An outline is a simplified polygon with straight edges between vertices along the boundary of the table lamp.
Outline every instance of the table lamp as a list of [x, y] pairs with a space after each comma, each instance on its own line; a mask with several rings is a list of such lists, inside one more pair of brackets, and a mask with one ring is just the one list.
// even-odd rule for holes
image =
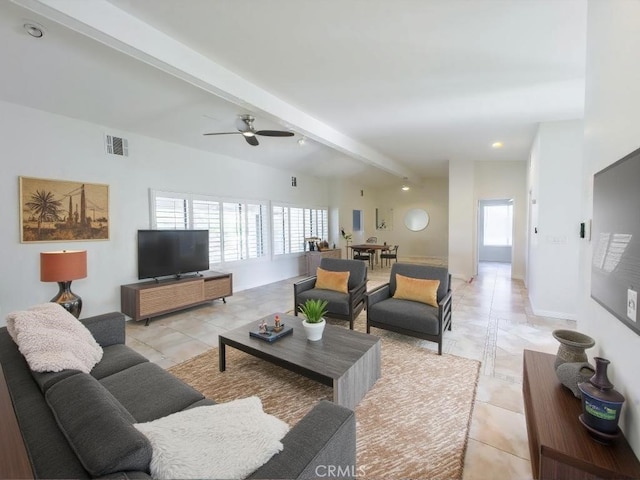
[[87, 277], [87, 259], [86, 250], [61, 250], [63, 251], [41, 252], [40, 259], [41, 282], [57, 282], [59, 286], [59, 293], [49, 301], [59, 304], [77, 318], [79, 317], [82, 307], [82, 299], [70, 290], [71, 281]]

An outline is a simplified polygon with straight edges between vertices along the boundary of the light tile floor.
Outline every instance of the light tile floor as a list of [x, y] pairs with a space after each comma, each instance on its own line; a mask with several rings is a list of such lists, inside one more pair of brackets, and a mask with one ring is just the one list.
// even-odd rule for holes
[[[558, 345], [550, 333], [557, 328], [575, 329], [575, 322], [536, 316], [532, 314], [523, 282], [511, 279], [510, 265], [494, 263], [481, 264], [478, 276], [470, 283], [453, 279], [453, 330], [445, 333], [444, 352], [482, 361], [481, 372], [472, 419], [464, 468], [463, 480], [490, 479], [532, 479], [522, 397], [522, 353], [526, 349], [556, 353]], [[218, 345], [218, 334], [270, 313], [290, 311], [293, 307], [293, 283], [302, 277], [287, 280], [235, 293], [225, 304], [219, 301], [153, 320], [147, 328], [143, 322], [127, 322], [127, 344], [153, 361], [166, 368], [186, 360]], [[369, 289], [388, 280], [390, 269], [378, 267], [369, 271]], [[436, 350], [436, 345], [431, 342], [418, 342], [422, 347]], [[415, 345], [415, 339], [406, 339]]]

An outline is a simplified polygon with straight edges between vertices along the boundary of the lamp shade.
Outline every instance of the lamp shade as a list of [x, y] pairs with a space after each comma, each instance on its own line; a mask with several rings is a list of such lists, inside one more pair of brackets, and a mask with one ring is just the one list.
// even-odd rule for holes
[[62, 250], [64, 251], [45, 252], [41, 252], [40, 259], [41, 282], [65, 282], [87, 277], [87, 259], [86, 250]]

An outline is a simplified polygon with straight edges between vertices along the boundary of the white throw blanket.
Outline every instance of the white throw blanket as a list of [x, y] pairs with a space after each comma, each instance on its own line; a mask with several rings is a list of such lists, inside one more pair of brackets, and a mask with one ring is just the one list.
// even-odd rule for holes
[[134, 424], [136, 428], [149, 438], [152, 446], [152, 458], [150, 469], [152, 477], [156, 479], [237, 479], [244, 478], [268, 461], [272, 456], [282, 450], [283, 446], [280, 441], [290, 429], [286, 423], [269, 414], [264, 413], [260, 399], [256, 396], [211, 406], [202, 406], [172, 414], [151, 422]]
[[38, 372], [56, 372], [66, 369], [73, 369], [88, 373], [102, 359], [103, 351], [85, 326], [61, 306], [55, 303], [47, 303], [32, 307], [28, 310], [9, 313], [6, 319], [8, 332], [16, 344], [32, 370]]

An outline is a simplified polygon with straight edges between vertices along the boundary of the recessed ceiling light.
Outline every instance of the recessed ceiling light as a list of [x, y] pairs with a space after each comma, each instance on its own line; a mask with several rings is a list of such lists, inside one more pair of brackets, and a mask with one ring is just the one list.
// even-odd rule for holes
[[35, 38], [39, 38], [43, 37], [44, 33], [42, 27], [36, 24], [32, 23], [26, 23], [22, 26], [28, 34]]
[[498, 149], [503, 147], [503, 143], [498, 141], [492, 144], [492, 148]]

